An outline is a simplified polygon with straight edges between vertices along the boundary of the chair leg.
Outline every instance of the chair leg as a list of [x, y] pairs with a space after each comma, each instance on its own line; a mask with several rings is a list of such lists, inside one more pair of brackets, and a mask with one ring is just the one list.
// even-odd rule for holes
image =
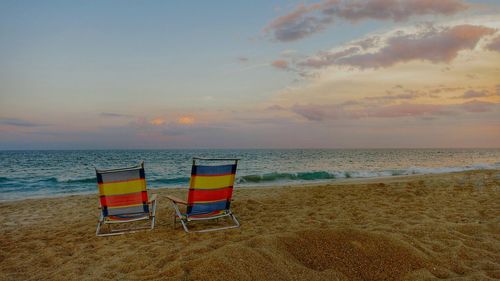
[[187, 221], [186, 223], [184, 220], [180, 219], [181, 225], [182, 223], [183, 228], [185, 231], [186, 232], [190, 232], [187, 225]]
[[151, 221], [152, 219], [151, 226], [151, 230], [154, 229], [156, 221], [156, 210], [157, 202], [155, 199], [152, 204], [152, 214]]
[[100, 220], [97, 224], [96, 232], [96, 236], [99, 236], [100, 234], [100, 229], [102, 224]]
[[97, 224], [96, 231], [96, 236], [100, 236], [100, 232], [102, 224], [103, 224], [104, 220], [102, 213], [101, 213], [99, 217], [99, 220]]

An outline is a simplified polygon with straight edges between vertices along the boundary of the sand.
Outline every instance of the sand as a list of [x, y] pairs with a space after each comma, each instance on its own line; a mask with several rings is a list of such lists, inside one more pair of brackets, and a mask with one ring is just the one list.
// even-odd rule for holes
[[319, 186], [248, 188], [237, 189], [234, 195], [233, 210], [242, 224], [241, 228], [205, 234], [187, 234], [178, 226], [173, 230], [173, 210], [164, 196], [168, 193], [185, 199], [186, 190], [155, 190], [159, 197], [158, 222], [155, 230], [113, 237], [95, 237], [95, 227], [98, 215], [97, 195], [25, 200], [0, 204], [0, 280], [242, 280], [496, 280], [500, 279], [500, 171], [493, 170], [433, 175], [427, 175], [335, 182]]

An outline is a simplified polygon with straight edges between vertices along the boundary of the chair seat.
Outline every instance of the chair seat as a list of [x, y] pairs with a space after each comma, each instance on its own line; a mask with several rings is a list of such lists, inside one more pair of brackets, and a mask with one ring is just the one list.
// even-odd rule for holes
[[192, 214], [188, 216], [187, 214], [182, 214], [182, 216], [185, 220], [186, 216], [188, 219], [191, 218], [195, 218], [193, 219], [200, 218], [208, 218], [225, 214], [226, 212], [226, 210], [219, 210], [221, 211], [216, 211], [208, 213], [202, 214]]
[[106, 220], [111, 221], [126, 221], [137, 220], [148, 219], [149, 217], [149, 213], [141, 213], [137, 214], [130, 214], [118, 215], [110, 216], [106, 217]]

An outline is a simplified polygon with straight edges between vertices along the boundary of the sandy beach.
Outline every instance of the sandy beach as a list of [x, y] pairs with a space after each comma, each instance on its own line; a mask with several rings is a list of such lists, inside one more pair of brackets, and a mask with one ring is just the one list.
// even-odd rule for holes
[[165, 195], [170, 194], [185, 199], [186, 190], [176, 189], [153, 190], [159, 197], [158, 223], [154, 230], [119, 236], [99, 238], [95, 236], [95, 227], [99, 213], [97, 195], [74, 196], [0, 203], [0, 280], [7, 280], [438, 280], [500, 280], [500, 171], [488, 170], [435, 175], [425, 175], [363, 180], [344, 180], [318, 186], [243, 188], [235, 190], [233, 209], [242, 225], [239, 229], [200, 234], [187, 234], [178, 226], [173, 229], [173, 210]]

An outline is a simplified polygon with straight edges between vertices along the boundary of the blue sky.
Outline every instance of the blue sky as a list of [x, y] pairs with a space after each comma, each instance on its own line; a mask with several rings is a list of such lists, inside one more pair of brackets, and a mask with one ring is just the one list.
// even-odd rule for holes
[[[441, 6], [410, 0], [327, 1], [218, 1], [180, 2], [156, 1], [1, 1], [0, 9], [0, 149], [234, 147], [385, 147], [500, 146], [498, 75], [499, 52], [494, 48], [500, 25], [499, 6], [495, 1], [475, 1], [445, 0]], [[414, 56], [386, 57], [397, 49], [383, 47], [404, 40], [423, 48], [407, 48]], [[356, 41], [378, 38], [371, 49], [361, 50]], [[280, 32], [298, 32], [308, 32], [293, 39], [279, 37]], [[425, 44], [436, 44], [439, 51], [431, 57]], [[444, 137], [436, 135], [443, 127], [448, 132]]]

